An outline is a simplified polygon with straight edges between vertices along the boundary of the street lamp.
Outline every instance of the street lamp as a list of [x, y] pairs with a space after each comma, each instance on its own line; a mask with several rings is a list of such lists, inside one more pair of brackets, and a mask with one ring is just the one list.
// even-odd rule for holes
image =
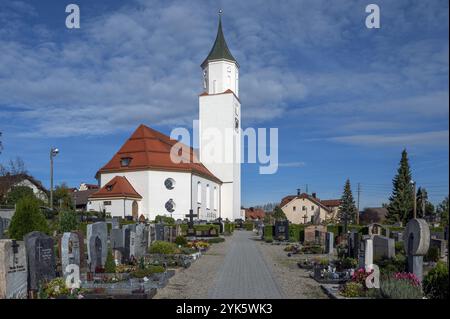
[[57, 148], [52, 147], [50, 151], [50, 208], [53, 212], [53, 158], [59, 153], [59, 149]]
[[413, 218], [416, 219], [417, 217], [417, 201], [416, 186], [416, 182], [412, 180], [411, 180], [410, 184], [411, 183], [413, 187]]

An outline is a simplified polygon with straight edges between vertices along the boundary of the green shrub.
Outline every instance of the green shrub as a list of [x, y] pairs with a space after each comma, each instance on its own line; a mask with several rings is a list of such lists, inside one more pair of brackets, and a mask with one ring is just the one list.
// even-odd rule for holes
[[149, 250], [150, 253], [161, 254], [175, 254], [177, 250], [177, 248], [175, 244], [173, 243], [162, 241], [156, 241], [152, 243]]
[[402, 242], [396, 242], [395, 245], [395, 253], [398, 254], [405, 254], [404, 245], [404, 243]]
[[49, 234], [49, 227], [46, 220], [44, 216], [41, 212], [39, 208], [39, 202], [35, 198], [31, 197], [26, 197], [19, 200], [16, 205], [16, 211], [12, 218], [8, 231], [10, 238], [18, 240], [22, 240], [25, 235], [33, 231], [40, 231]]
[[272, 243], [273, 241], [273, 237], [265, 237], [265, 239], [264, 239], [266, 243]]
[[212, 238], [207, 240], [207, 242], [211, 244], [220, 243], [225, 241], [225, 238], [221, 237], [215, 237], [217, 238]]
[[155, 273], [163, 273], [165, 270], [163, 266], [159, 266], [151, 265], [143, 269], [138, 269], [132, 272], [131, 275], [132, 277], [137, 278], [142, 278], [147, 277]]
[[155, 218], [155, 222], [158, 223], [162, 222], [161, 223], [173, 225], [175, 224], [175, 222], [174, 218], [166, 216], [161, 215], [157, 215]]
[[59, 231], [62, 232], [68, 232], [78, 230], [78, 228], [79, 222], [78, 217], [75, 212], [69, 211], [62, 211], [61, 213], [60, 211], [59, 222]]
[[344, 269], [353, 269], [357, 267], [358, 265], [358, 260], [354, 258], [345, 257], [347, 258], [343, 258], [341, 262], [341, 267]]
[[427, 253], [424, 257], [424, 260], [430, 262], [438, 262], [440, 258], [440, 253], [438, 247], [433, 246], [431, 247], [430, 247]]
[[423, 289], [425, 294], [428, 298], [435, 299], [448, 299], [449, 293], [449, 273], [448, 266], [442, 262], [438, 262], [435, 268], [434, 268], [428, 272], [423, 281]]
[[300, 232], [304, 230], [304, 225], [292, 224], [290, 224], [289, 227], [289, 240], [292, 242], [297, 242], [301, 241], [300, 234], [302, 233]]
[[387, 275], [393, 273], [402, 272], [406, 271], [406, 256], [401, 254], [397, 254], [394, 258], [390, 259], [384, 259], [377, 262], [377, 264], [379, 267], [382, 274], [386, 274]]
[[108, 250], [107, 258], [105, 264], [105, 272], [108, 273], [115, 273], [116, 271], [116, 266], [113, 255], [111, 250], [112, 249]]
[[265, 226], [264, 227], [264, 238], [267, 242], [267, 239], [272, 239], [273, 242], [273, 226], [271, 225], [267, 225]]
[[344, 286], [341, 292], [341, 295], [348, 298], [352, 298], [361, 297], [365, 295], [365, 290], [363, 284], [356, 282], [349, 282], [344, 285]]
[[185, 237], [183, 236], [177, 236], [175, 240], [175, 244], [178, 246], [185, 246], [187, 243], [187, 241]]
[[423, 297], [422, 289], [420, 285], [413, 285], [409, 280], [401, 279], [396, 279], [391, 276], [388, 276], [380, 281], [380, 293], [383, 298], [390, 299], [422, 299]]
[[235, 226], [234, 223], [225, 223], [224, 226], [224, 232], [228, 234], [232, 234], [234, 231]]
[[245, 223], [244, 224], [244, 229], [248, 231], [253, 231], [254, 226], [252, 222], [247, 222]]

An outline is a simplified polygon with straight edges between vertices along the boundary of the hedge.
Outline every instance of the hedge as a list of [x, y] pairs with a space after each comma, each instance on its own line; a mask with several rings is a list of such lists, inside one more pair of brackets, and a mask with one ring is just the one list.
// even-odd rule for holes
[[225, 223], [224, 226], [224, 232], [230, 234], [232, 234], [233, 233], [235, 228], [235, 224], [233, 223]]
[[264, 240], [272, 240], [273, 238], [273, 226], [271, 225], [267, 225], [265, 226], [264, 227]]
[[304, 237], [304, 228], [307, 226], [300, 224], [290, 224], [289, 227], [289, 240], [292, 241], [297, 242], [302, 241], [302, 240]]
[[[211, 228], [215, 228], [217, 232], [218, 235], [220, 231], [220, 226], [218, 225], [213, 224], [209, 224], [195, 225], [195, 223], [193, 227], [195, 231], [207, 231], [211, 229]], [[188, 225], [186, 224], [181, 224], [180, 226], [182, 231], [186, 233], [188, 229]]]
[[246, 222], [243, 224], [243, 228], [248, 231], [253, 231], [254, 227], [253, 223], [251, 222]]

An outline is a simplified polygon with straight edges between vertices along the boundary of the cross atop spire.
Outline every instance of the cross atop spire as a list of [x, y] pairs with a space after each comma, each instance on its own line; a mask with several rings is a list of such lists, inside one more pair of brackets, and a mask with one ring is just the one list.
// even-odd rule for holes
[[223, 59], [231, 61], [236, 62], [235, 58], [234, 58], [229, 49], [225, 40], [222, 28], [222, 24], [221, 19], [223, 12], [221, 8], [218, 13], [219, 17], [219, 21], [217, 35], [213, 46], [207, 57], [201, 65], [202, 67], [208, 62], [214, 60], [221, 60]]

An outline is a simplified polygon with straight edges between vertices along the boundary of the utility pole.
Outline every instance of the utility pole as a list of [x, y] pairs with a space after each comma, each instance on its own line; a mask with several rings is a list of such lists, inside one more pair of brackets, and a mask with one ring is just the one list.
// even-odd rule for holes
[[416, 185], [415, 181], [410, 180], [413, 187], [413, 218], [416, 219], [417, 217], [417, 198], [416, 189]]
[[51, 210], [53, 211], [53, 159], [59, 152], [60, 151], [56, 148], [52, 147], [50, 151], [50, 201], [49, 205]]
[[359, 220], [360, 204], [360, 196], [361, 190], [360, 183], [358, 183], [357, 188], [357, 209], [356, 220], [356, 224], [359, 225]]

